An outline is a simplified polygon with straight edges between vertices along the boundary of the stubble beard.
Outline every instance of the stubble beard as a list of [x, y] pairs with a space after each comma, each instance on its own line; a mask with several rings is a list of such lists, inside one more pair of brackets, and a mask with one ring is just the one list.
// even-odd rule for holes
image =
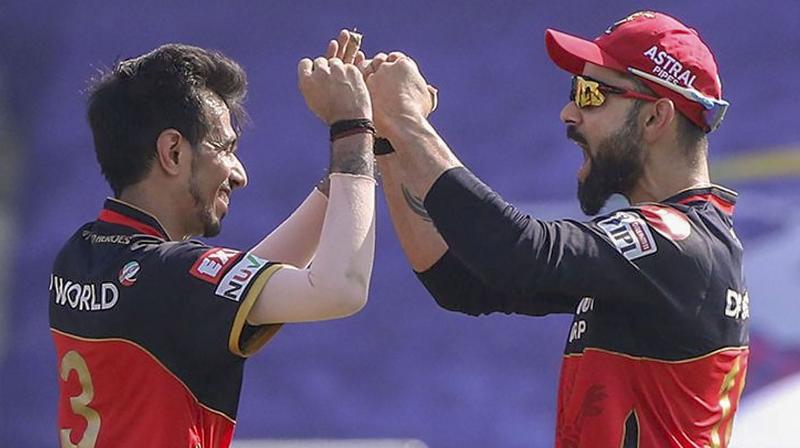
[[221, 218], [216, 217], [214, 211], [214, 202], [206, 203], [203, 198], [196, 173], [193, 162], [192, 169], [189, 181], [189, 192], [193, 200], [194, 204], [195, 219], [201, 224], [203, 230], [202, 237], [213, 237], [218, 235], [221, 230]]

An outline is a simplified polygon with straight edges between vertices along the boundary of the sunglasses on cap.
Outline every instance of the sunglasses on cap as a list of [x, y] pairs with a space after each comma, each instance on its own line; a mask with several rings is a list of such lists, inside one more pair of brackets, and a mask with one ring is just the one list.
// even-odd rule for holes
[[704, 115], [705, 121], [709, 128], [709, 132], [716, 130], [720, 125], [730, 104], [729, 102], [721, 99], [710, 98], [693, 88], [683, 87], [663, 79], [657, 77], [649, 73], [630, 67], [629, 66], [628, 71], [633, 74], [647, 80], [673, 91], [692, 101], [701, 104], [705, 110]]
[[572, 81], [570, 95], [570, 101], [574, 101], [578, 108], [598, 107], [604, 104], [607, 94], [613, 94], [618, 95], [623, 97], [639, 99], [647, 101], [657, 101], [659, 98], [619, 87], [609, 85], [602, 82], [586, 76], [574, 75]]

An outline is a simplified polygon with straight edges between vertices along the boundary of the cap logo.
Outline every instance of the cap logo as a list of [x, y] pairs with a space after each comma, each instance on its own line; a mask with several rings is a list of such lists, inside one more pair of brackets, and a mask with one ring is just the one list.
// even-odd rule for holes
[[655, 65], [651, 71], [653, 75], [672, 83], [675, 84], [683, 83], [684, 86], [693, 88], [693, 83], [697, 76], [691, 71], [683, 66], [678, 60], [665, 51], [660, 49], [657, 45], [654, 45], [642, 54], [649, 58]]
[[640, 11], [632, 14], [623, 19], [620, 20], [611, 25], [610, 27], [605, 30], [605, 34], [610, 34], [617, 28], [623, 24], [641, 18], [646, 18], [651, 19], [657, 17], [653, 11]]

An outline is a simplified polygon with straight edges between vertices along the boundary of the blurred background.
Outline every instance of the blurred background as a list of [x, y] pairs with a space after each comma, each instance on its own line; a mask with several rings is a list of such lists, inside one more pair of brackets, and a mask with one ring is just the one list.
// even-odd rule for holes
[[[47, 319], [48, 276], [55, 253], [78, 226], [95, 217], [109, 191], [97, 168], [85, 115], [87, 79], [119, 59], [136, 56], [166, 42], [182, 42], [220, 50], [243, 65], [251, 80], [248, 107], [253, 124], [242, 137], [240, 154], [250, 176], [250, 187], [233, 196], [232, 209], [215, 244], [247, 249], [271, 230], [307, 195], [327, 165], [327, 128], [308, 112], [296, 87], [296, 62], [301, 58], [318, 56], [341, 27], [357, 27], [365, 36], [365, 52], [400, 49], [416, 58], [425, 76], [440, 89], [440, 105], [431, 120], [463, 161], [507, 199], [541, 218], [580, 217], [575, 196], [575, 175], [583, 156], [567, 138], [557, 115], [568, 97], [569, 77], [548, 60], [542, 39], [547, 26], [591, 38], [630, 13], [645, 7], [670, 13], [698, 30], [717, 55], [725, 97], [733, 104], [721, 129], [709, 138], [715, 181], [740, 191], [735, 227], [746, 248], [745, 269], [750, 286], [752, 355], [742, 407], [733, 430], [736, 447], [797, 447], [788, 434], [800, 397], [800, 301], [800, 126], [798, 122], [800, 51], [800, 2], [794, 0], [637, 2], [624, 0], [555, 2], [502, 0], [461, 2], [389, 1], [228, 1], [156, 2], [0, 0], [0, 447], [56, 447], [57, 369]], [[402, 256], [381, 196], [378, 206], [378, 247], [369, 305], [355, 317], [327, 323], [287, 325], [268, 347], [248, 362], [235, 439], [418, 439], [431, 447], [544, 447], [553, 445], [556, 383], [570, 316], [535, 318], [502, 315], [474, 318], [440, 310], [416, 280]]]

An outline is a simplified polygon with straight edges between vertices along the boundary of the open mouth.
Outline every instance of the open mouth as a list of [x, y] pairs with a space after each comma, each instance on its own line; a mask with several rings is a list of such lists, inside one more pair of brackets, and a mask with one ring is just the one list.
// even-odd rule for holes
[[579, 181], [584, 181], [588, 175], [591, 167], [591, 159], [588, 148], [585, 144], [575, 141], [574, 141], [577, 146], [582, 150], [583, 158], [583, 162], [577, 171], [576, 175]]

